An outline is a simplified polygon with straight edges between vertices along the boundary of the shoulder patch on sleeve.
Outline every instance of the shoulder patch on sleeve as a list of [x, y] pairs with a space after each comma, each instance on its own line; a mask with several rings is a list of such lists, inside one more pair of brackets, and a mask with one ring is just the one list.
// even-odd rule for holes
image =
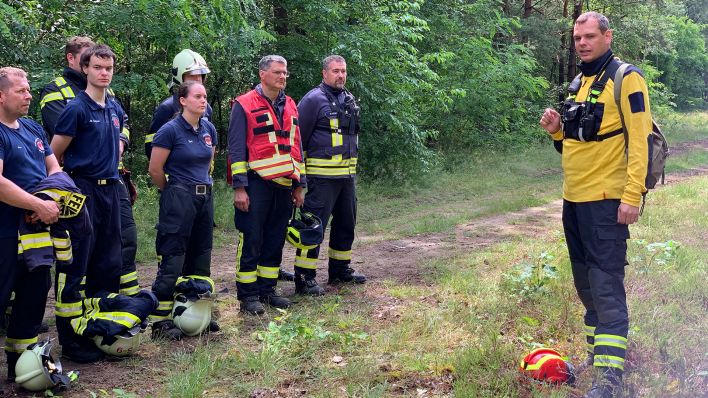
[[645, 104], [643, 92], [638, 91], [629, 95], [628, 100], [629, 98], [630, 107], [632, 113], [639, 113], [645, 111]]

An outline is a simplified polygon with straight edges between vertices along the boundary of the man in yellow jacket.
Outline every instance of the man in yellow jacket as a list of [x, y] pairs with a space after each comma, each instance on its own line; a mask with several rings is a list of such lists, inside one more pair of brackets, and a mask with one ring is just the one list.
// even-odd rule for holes
[[[576, 290], [585, 308], [585, 331], [590, 357], [598, 376], [586, 397], [591, 398], [617, 397], [622, 395], [622, 382], [627, 344], [628, 318], [624, 281], [629, 225], [637, 221], [648, 168], [648, 142], [652, 127], [652, 123], [646, 83], [639, 69], [631, 67], [625, 72], [621, 89], [621, 115], [614, 97], [614, 75], [620, 65], [611, 52], [612, 33], [606, 16], [595, 12], [587, 12], [578, 17], [574, 26], [574, 44], [581, 61], [579, 67], [583, 73], [580, 81], [568, 88], [570, 93], [560, 113], [550, 108], [545, 111], [539, 123], [555, 141], [562, 141], [562, 162], [564, 173], [563, 199], [563, 223]], [[626, 141], [622, 128], [622, 117], [627, 130]]]

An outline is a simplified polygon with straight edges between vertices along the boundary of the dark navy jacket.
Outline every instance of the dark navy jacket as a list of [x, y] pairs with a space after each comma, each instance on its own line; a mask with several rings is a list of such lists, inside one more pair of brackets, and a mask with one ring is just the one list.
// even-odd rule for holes
[[43, 267], [51, 267], [55, 262], [67, 265], [73, 262], [71, 238], [80, 239], [91, 234], [92, 230], [89, 215], [84, 206], [85, 196], [81, 195], [73, 180], [64, 172], [59, 172], [48, 176], [36, 185], [32, 191], [34, 195], [44, 200], [54, 200], [60, 204], [61, 209], [59, 221], [48, 226], [40, 222], [32, 223], [24, 214], [20, 216], [18, 258], [26, 263], [27, 268], [31, 271]]
[[306, 172], [308, 176], [326, 178], [355, 178], [356, 172], [358, 149], [358, 136], [359, 122], [357, 117], [354, 130], [349, 128], [348, 119], [342, 118], [345, 108], [345, 104], [352, 104], [356, 102], [353, 96], [348, 91], [336, 89], [323, 83], [308, 92], [298, 104], [299, 124], [305, 156]]

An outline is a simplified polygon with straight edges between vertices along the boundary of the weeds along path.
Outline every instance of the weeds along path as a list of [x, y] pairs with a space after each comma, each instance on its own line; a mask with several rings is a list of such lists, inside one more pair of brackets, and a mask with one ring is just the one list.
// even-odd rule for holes
[[[389, 295], [386, 283], [405, 285], [427, 285], [432, 283], [425, 266], [430, 260], [449, 258], [512, 239], [538, 236], [561, 228], [561, 199], [544, 205], [477, 219], [461, 224], [446, 232], [416, 235], [392, 240], [378, 235], [359, 235], [355, 243], [353, 268], [366, 274], [370, 280], [366, 289], [357, 290], [372, 304], [371, 319], [371, 330], [384, 328], [386, 323], [395, 320], [406, 303]], [[220, 334], [200, 339], [188, 339], [172, 344], [151, 342], [148, 337], [141, 347], [140, 356], [118, 361], [104, 361], [95, 365], [80, 365], [64, 360], [65, 369], [79, 369], [82, 373], [80, 386], [62, 395], [66, 397], [88, 396], [96, 392], [117, 388], [143, 396], [164, 396], [163, 378], [170, 373], [163, 359], [175, 352], [192, 352], [200, 344], [213, 344], [235, 339], [248, 339], [251, 331], [265, 327], [265, 323], [243, 319], [241, 337]], [[212, 275], [224, 299], [218, 308], [226, 319], [238, 318], [235, 296], [235, 259], [236, 247], [235, 243], [213, 251]], [[696, 151], [708, 151], [708, 138], [672, 146], [672, 157]], [[674, 184], [698, 175], [708, 175], [708, 167], [702, 166], [667, 175], [666, 184]], [[156, 273], [155, 263], [138, 265], [139, 281], [142, 288], [149, 290]], [[345, 290], [327, 285], [325, 250], [320, 255], [318, 280], [327, 290], [327, 294], [337, 293], [348, 294]], [[426, 381], [434, 391], [444, 392], [452, 389], [449, 378], [435, 377]], [[285, 269], [292, 270], [294, 251], [289, 245], [284, 252], [283, 264]], [[50, 293], [45, 318], [54, 324], [54, 294]], [[7, 396], [30, 396], [13, 385], [5, 387]], [[279, 282], [283, 294], [290, 297], [294, 292], [294, 285], [288, 282]], [[57, 338], [54, 326], [40, 338]], [[5, 372], [5, 362], [0, 361], [0, 372]], [[434, 301], [435, 297], [424, 297], [420, 299]], [[58, 355], [58, 344], [53, 352]], [[328, 247], [326, 239], [322, 247]]]

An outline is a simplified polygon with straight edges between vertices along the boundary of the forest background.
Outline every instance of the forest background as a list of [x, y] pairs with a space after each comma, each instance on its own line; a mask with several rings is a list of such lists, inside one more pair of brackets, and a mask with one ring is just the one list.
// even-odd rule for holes
[[[360, 100], [363, 111], [363, 131], [360, 143], [360, 173], [367, 182], [415, 182], [438, 166], [449, 167], [459, 155], [479, 151], [516, 150], [547, 138], [536, 125], [542, 108], [559, 104], [565, 85], [578, 73], [572, 41], [572, 20], [582, 12], [593, 9], [607, 15], [615, 32], [613, 48], [616, 55], [641, 67], [649, 83], [653, 113], [659, 118], [673, 111], [702, 110], [708, 106], [708, 57], [706, 50], [708, 11], [704, 0], [619, 1], [523, 0], [427, 0], [324, 0], [320, 1], [284, 0], [114, 0], [4, 0], [0, 5], [0, 65], [20, 66], [29, 72], [34, 98], [31, 116], [39, 117], [39, 91], [62, 71], [64, 41], [71, 35], [84, 35], [111, 46], [119, 57], [112, 86], [130, 117], [133, 151], [126, 156], [127, 167], [142, 175], [147, 169], [141, 147], [155, 107], [167, 94], [172, 57], [185, 47], [203, 54], [211, 70], [206, 83], [222, 155], [225, 147], [231, 99], [257, 84], [257, 62], [264, 54], [281, 54], [289, 60], [288, 94], [297, 100], [321, 80], [321, 58], [332, 53], [343, 55], [348, 61], [348, 87]], [[217, 176], [225, 173], [225, 160], [217, 163]]]
[[[138, 267], [140, 286], [149, 288], [155, 274], [154, 232], [159, 194], [149, 185], [142, 145], [155, 107], [167, 95], [172, 57], [186, 47], [203, 54], [211, 69], [206, 84], [221, 140], [215, 174], [215, 246], [211, 270], [221, 295], [217, 306], [222, 332], [174, 343], [145, 340], [138, 355], [122, 361], [105, 361], [99, 366], [80, 366], [81, 381], [65, 397], [385, 397], [578, 397], [591, 381], [586, 371], [576, 387], [546, 388], [520, 377], [517, 364], [523, 353], [542, 344], [556, 348], [577, 365], [583, 360], [582, 309], [574, 294], [560, 220], [561, 164], [538, 122], [543, 107], [560, 105], [566, 84], [578, 73], [572, 41], [572, 20], [586, 10], [607, 14], [614, 31], [614, 54], [642, 69], [649, 85], [652, 110], [673, 146], [667, 169], [667, 186], [650, 194], [642, 220], [632, 227], [627, 282], [633, 324], [628, 361], [627, 397], [708, 397], [706, 341], [708, 292], [700, 281], [706, 279], [708, 171], [708, 7], [705, 0], [590, 0], [402, 0], [133, 0], [1, 0], [0, 7], [0, 65], [20, 66], [29, 72], [34, 98], [30, 116], [39, 119], [39, 93], [44, 85], [60, 74], [66, 37], [84, 34], [112, 47], [119, 57], [112, 87], [129, 113], [133, 144], [125, 159], [141, 192], [133, 211], [139, 232]], [[348, 59], [348, 87], [360, 100], [363, 113], [355, 268], [371, 278], [364, 287], [328, 287], [324, 298], [295, 298], [293, 310], [256, 319], [240, 316], [233, 286], [235, 243], [230, 189], [224, 184], [226, 135], [230, 100], [257, 83], [257, 61], [265, 54], [285, 55], [289, 62], [288, 94], [297, 100], [321, 81], [321, 58], [334, 52]], [[291, 271], [293, 251], [288, 246], [284, 266]], [[292, 283], [279, 284], [286, 294], [292, 294]], [[13, 384], [12, 396], [28, 396]], [[51, 300], [47, 318], [54, 331]]]

